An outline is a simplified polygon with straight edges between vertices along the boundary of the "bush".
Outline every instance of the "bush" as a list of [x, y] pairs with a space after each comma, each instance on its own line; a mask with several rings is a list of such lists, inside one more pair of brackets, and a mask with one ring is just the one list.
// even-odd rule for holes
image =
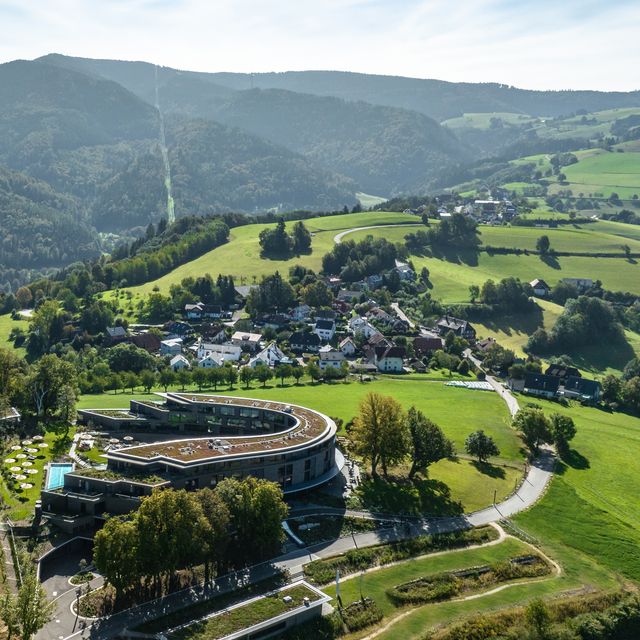
[[363, 600], [354, 602], [341, 610], [342, 619], [350, 632], [354, 632], [382, 621], [383, 614], [376, 604], [375, 601], [369, 598], [364, 598]]

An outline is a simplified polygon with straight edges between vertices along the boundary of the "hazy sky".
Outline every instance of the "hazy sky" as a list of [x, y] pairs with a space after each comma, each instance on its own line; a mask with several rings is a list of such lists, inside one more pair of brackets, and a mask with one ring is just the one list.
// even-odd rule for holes
[[0, 0], [0, 61], [35, 58], [51, 51], [78, 56], [142, 60], [179, 68], [208, 71], [275, 71], [310, 69], [334, 69], [460, 81], [493, 81], [530, 88], [587, 88], [611, 90], [640, 89], [640, 2], [636, 0], [109, 0]]

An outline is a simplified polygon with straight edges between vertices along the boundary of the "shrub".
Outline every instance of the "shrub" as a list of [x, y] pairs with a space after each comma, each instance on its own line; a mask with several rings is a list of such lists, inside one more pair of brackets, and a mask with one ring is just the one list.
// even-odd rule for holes
[[342, 609], [341, 614], [344, 622], [350, 632], [354, 632], [377, 623], [381, 621], [383, 616], [382, 612], [378, 607], [374, 600], [365, 597], [363, 600], [357, 601], [350, 604], [346, 607]]

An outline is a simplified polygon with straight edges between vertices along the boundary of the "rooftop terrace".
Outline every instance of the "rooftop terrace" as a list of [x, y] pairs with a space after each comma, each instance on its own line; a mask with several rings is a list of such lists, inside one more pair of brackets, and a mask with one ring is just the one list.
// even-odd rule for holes
[[215, 404], [246, 407], [288, 414], [295, 419], [295, 424], [275, 434], [252, 436], [235, 436], [191, 438], [127, 447], [109, 453], [107, 457], [111, 459], [139, 459], [150, 460], [163, 458], [185, 463], [214, 459], [228, 456], [232, 457], [259, 452], [275, 452], [293, 448], [309, 443], [331, 432], [335, 433], [336, 427], [331, 419], [319, 413], [304, 407], [271, 401], [203, 394], [183, 393], [161, 394], [175, 401], [191, 405]]

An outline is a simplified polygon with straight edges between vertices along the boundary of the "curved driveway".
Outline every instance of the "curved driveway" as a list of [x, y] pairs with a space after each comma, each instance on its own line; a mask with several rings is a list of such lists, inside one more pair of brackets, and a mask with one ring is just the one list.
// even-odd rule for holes
[[398, 223], [396, 224], [382, 224], [369, 226], [357, 227], [348, 229], [339, 233], [334, 236], [334, 241], [336, 244], [340, 244], [344, 236], [345, 236], [354, 232], [381, 228], [398, 227], [405, 227], [424, 226], [419, 223]]

